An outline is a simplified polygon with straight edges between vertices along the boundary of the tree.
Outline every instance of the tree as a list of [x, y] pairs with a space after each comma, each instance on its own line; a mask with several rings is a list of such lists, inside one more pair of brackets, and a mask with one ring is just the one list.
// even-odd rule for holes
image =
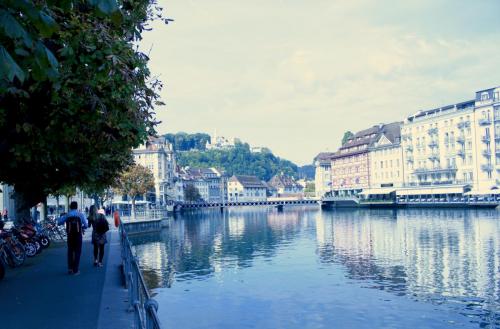
[[125, 171], [116, 179], [114, 187], [115, 188], [115, 192], [123, 195], [127, 195], [130, 199], [132, 204], [132, 215], [135, 219], [135, 203], [137, 195], [142, 195], [146, 193], [150, 190], [154, 188], [154, 177], [152, 172], [147, 168], [137, 164], [129, 166], [127, 170]]
[[354, 134], [350, 131], [346, 131], [343, 136], [342, 141], [342, 145], [344, 145], [348, 140], [354, 136]]
[[131, 162], [131, 148], [138, 146], [148, 135], [153, 134], [155, 124], [153, 107], [160, 104], [157, 91], [162, 85], [157, 81], [150, 81], [150, 73], [147, 67], [148, 57], [138, 51], [133, 42], [139, 39], [149, 20], [160, 16], [149, 0], [120, 0], [119, 8], [116, 0], [67, 0], [55, 1], [5, 0], [0, 3], [0, 156], [0, 181], [15, 186], [16, 218], [29, 218], [29, 209], [47, 196], [68, 185], [101, 190], [110, 185], [118, 174]]
[[196, 202], [200, 200], [201, 198], [201, 196], [198, 189], [192, 184], [187, 184], [185, 188], [184, 189], [184, 197], [185, 201], [190, 202]]

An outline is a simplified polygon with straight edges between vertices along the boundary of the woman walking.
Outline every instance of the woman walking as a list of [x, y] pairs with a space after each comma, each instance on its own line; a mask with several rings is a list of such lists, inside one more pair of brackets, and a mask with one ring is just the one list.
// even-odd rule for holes
[[106, 233], [109, 229], [109, 225], [105, 216], [105, 210], [100, 208], [97, 212], [96, 218], [92, 225], [93, 229], [92, 236], [92, 241], [94, 249], [94, 266], [103, 267], [102, 262], [104, 255], [104, 247], [107, 242]]
[[95, 205], [91, 205], [88, 212], [88, 216], [87, 218], [88, 222], [88, 226], [89, 228], [93, 226], [93, 224], [95, 221], [97, 217], [97, 209]]

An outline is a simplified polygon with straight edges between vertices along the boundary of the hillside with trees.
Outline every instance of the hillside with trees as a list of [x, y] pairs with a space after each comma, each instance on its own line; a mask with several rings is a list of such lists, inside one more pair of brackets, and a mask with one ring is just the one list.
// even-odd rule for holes
[[175, 151], [182, 151], [199, 150], [204, 151], [206, 148], [206, 143], [210, 141], [210, 135], [205, 133], [200, 133], [190, 134], [183, 132], [176, 133], [169, 133], [162, 135], [172, 144]]
[[212, 150], [200, 151], [196, 150], [177, 153], [177, 162], [180, 166], [201, 167], [214, 167], [224, 169], [229, 176], [236, 174], [247, 175], [254, 175], [263, 180], [267, 181], [276, 174], [281, 173], [298, 178], [299, 174], [298, 167], [290, 161], [277, 157], [269, 151], [265, 150], [259, 153], [252, 153], [248, 144], [244, 143], [237, 143], [234, 148], [226, 150]]

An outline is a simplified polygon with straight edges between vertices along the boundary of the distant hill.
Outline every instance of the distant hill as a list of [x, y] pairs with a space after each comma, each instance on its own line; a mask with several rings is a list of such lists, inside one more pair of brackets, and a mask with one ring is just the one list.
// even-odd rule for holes
[[298, 168], [300, 177], [303, 178], [310, 180], [314, 180], [315, 176], [315, 166], [313, 165], [305, 165]]
[[169, 142], [173, 144], [174, 151], [179, 151], [200, 150], [202, 151], [206, 149], [206, 143], [210, 141], [210, 135], [205, 133], [201, 133], [189, 134], [184, 132], [174, 133], [176, 134], [168, 133], [163, 135]]
[[[184, 144], [180, 143], [177, 149], [182, 152], [176, 152], [177, 162], [180, 166], [203, 167], [215, 167], [223, 169], [230, 176], [235, 174], [248, 175], [254, 175], [263, 180], [267, 181], [276, 174], [280, 173], [299, 178], [299, 168], [292, 162], [275, 156], [270, 151], [265, 149], [259, 153], [251, 153], [248, 143], [237, 143], [234, 148], [226, 150], [206, 150], [196, 147], [190, 151], [183, 151], [181, 147], [187, 147], [192, 142], [185, 142]], [[198, 136], [204, 134], [194, 134]]]

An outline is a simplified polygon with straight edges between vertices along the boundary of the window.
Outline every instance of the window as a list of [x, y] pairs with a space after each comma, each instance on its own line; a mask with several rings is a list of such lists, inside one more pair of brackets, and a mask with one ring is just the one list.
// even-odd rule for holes
[[486, 92], [485, 92], [481, 94], [481, 101], [484, 101], [489, 99], [488, 93]]

